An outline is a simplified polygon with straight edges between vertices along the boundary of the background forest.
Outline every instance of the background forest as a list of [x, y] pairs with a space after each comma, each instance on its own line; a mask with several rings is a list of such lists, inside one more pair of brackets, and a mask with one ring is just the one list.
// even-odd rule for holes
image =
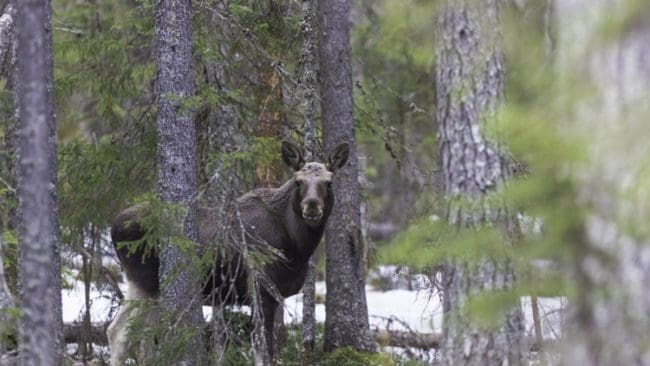
[[[143, 318], [131, 325], [140, 331], [138, 341], [155, 339], [158, 350], [132, 364], [265, 365], [650, 365], [650, 4], [643, 0], [0, 0], [0, 365], [109, 364], [106, 330], [124, 300], [126, 289], [109, 230], [118, 212], [136, 203], [153, 206], [152, 243], [170, 238], [177, 258], [186, 268], [205, 266], [187, 233], [173, 234], [175, 225], [166, 212], [194, 212], [187, 201], [167, 199], [161, 177], [160, 117], [164, 98], [172, 105], [177, 137], [195, 143], [196, 182], [189, 196], [193, 205], [217, 207], [223, 215], [215, 223], [225, 238], [232, 229], [225, 218], [235, 199], [256, 187], [277, 187], [292, 178], [279, 153], [285, 139], [305, 149], [306, 159], [325, 162], [339, 142], [351, 142], [349, 164], [333, 178], [336, 206], [301, 294], [277, 310], [272, 362], [266, 353], [257, 305], [245, 308], [214, 304], [207, 312], [208, 324], [173, 328]], [[41, 83], [54, 100], [48, 124], [33, 129], [57, 128], [46, 141], [56, 161], [48, 206], [32, 206], [20, 195], [29, 193], [29, 29], [45, 29], [41, 50], [51, 58], [51, 84]], [[53, 345], [51, 361], [29, 359], [42, 345], [28, 335], [44, 323], [25, 321], [41, 304], [48, 312], [67, 313], [52, 291], [75, 297], [83, 306], [72, 321], [51, 318]], [[190, 37], [171, 47], [186, 48], [191, 93], [178, 92], [176, 79], [161, 79], [163, 38], [180, 36], [182, 9], [188, 9]], [[53, 269], [28, 266], [30, 244], [38, 242], [30, 234], [46, 232], [42, 247]], [[404, 313], [372, 314], [377, 301], [389, 301], [387, 308], [404, 308], [427, 320], [411, 322]], [[47, 293], [30, 293], [30, 272], [45, 271]], [[253, 256], [249, 266], [254, 280], [266, 261]], [[48, 214], [55, 226], [30, 225]], [[160, 97], [168, 83], [173, 97]]]

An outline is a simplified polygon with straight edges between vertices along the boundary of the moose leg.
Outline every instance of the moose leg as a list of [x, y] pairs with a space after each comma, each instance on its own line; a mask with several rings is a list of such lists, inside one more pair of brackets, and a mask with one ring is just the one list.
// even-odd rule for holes
[[[139, 316], [141, 304], [134, 303], [135, 300], [143, 300], [151, 297], [137, 287], [134, 283], [127, 281], [128, 288], [125, 300], [117, 314], [107, 329], [107, 336], [111, 353], [111, 358], [110, 362], [111, 366], [123, 365], [127, 355], [132, 347], [132, 343], [129, 337], [129, 327], [134, 319]], [[154, 314], [156, 311], [148, 310]]]
[[[137, 356], [138, 360], [138, 364], [149, 364], [157, 357], [157, 341], [156, 337], [145, 336], [140, 340], [139, 348]], [[150, 304], [140, 308], [137, 316], [139, 316], [143, 319], [145, 326], [150, 325], [156, 326], [160, 321], [160, 311], [157, 301], [153, 306]]]
[[265, 334], [267, 350], [270, 360], [273, 360], [274, 354], [273, 334], [274, 326], [274, 321], [276, 309], [279, 304], [270, 294], [262, 294], [261, 301], [262, 299], [262, 307], [264, 319]]
[[132, 309], [129, 303], [125, 304], [122, 304], [116, 316], [107, 329], [107, 336], [111, 354], [110, 365], [114, 366], [122, 364], [123, 361], [129, 346], [127, 335], [127, 329]]

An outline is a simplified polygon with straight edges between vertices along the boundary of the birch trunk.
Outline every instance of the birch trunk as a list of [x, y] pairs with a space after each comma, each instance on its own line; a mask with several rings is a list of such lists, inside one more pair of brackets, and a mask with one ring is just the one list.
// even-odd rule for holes
[[[196, 137], [193, 114], [183, 103], [190, 97], [194, 97], [194, 87], [192, 65], [191, 8], [189, 0], [158, 0], [154, 3], [156, 72], [155, 87], [157, 103], [157, 138], [158, 192], [163, 202], [181, 205], [187, 209], [183, 217], [169, 217], [171, 224], [178, 227], [175, 231], [189, 240], [196, 242], [198, 238], [194, 198], [197, 192], [196, 169]], [[203, 365], [206, 358], [201, 332], [203, 323], [200, 280], [201, 274], [191, 269], [199, 267], [191, 262], [196, 252], [181, 250], [178, 243], [168, 238], [161, 238], [160, 262], [161, 304], [165, 321], [174, 321], [174, 327], [167, 329], [163, 339], [163, 344], [167, 343], [179, 352], [173, 355], [174, 359], [165, 362], [182, 365]], [[188, 342], [180, 347], [172, 342]]]
[[333, 187], [336, 197], [336, 201], [326, 228], [326, 279], [327, 293], [324, 350], [331, 351], [340, 347], [350, 347], [363, 351], [374, 351], [375, 349], [369, 327], [365, 290], [363, 247], [360, 226], [360, 208], [356, 145], [355, 140], [352, 94], [352, 77], [349, 33], [350, 27], [349, 17], [351, 5], [351, 0], [335, 1], [319, 0], [317, 12], [319, 27], [319, 70], [323, 137], [325, 151], [331, 152], [338, 143], [346, 142], [350, 143], [350, 153], [347, 164], [338, 171], [333, 181]]
[[[512, 220], [505, 207], [497, 207], [483, 199], [485, 195], [505, 181], [509, 174], [506, 162], [502, 159], [497, 145], [484, 138], [482, 130], [485, 121], [496, 116], [497, 109], [503, 101], [503, 62], [500, 47], [498, 0], [481, 1], [445, 0], [440, 3], [438, 17], [436, 83], [437, 96], [436, 111], [440, 164], [440, 179], [442, 192], [447, 200], [446, 218], [451, 226], [473, 228], [486, 224], [501, 226], [512, 229]], [[442, 365], [517, 365], [523, 363], [522, 341], [524, 328], [522, 314], [516, 304], [496, 330], [488, 330], [471, 323], [461, 310], [469, 297], [483, 290], [506, 290], [512, 287], [515, 278], [513, 267], [489, 258], [481, 258], [476, 264], [454, 259], [447, 265], [443, 275], [444, 293], [444, 337], [442, 353]], [[464, 199], [470, 204], [460, 204]]]
[[19, 276], [21, 285], [20, 302], [21, 313], [20, 330], [20, 364], [25, 365], [61, 365], [63, 361], [60, 258], [58, 246], [58, 213], [56, 193], [56, 143], [53, 89], [52, 81], [53, 75], [51, 23], [51, 10], [49, 0], [25, 0], [17, 2], [16, 30], [18, 45], [17, 63], [18, 67], [17, 86], [18, 96], [20, 150], [17, 171], [18, 178], [19, 218]]

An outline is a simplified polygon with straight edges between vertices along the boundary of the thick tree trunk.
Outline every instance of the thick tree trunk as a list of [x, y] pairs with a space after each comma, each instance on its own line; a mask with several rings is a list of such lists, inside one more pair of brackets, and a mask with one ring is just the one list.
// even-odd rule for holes
[[[260, 109], [257, 118], [257, 136], [262, 138], [279, 140], [281, 136], [282, 124], [284, 120], [282, 82], [281, 76], [276, 70], [274, 64], [277, 58], [277, 53], [270, 49], [270, 59], [264, 59], [258, 77], [259, 79], [257, 101]], [[273, 154], [258, 162], [256, 169], [257, 182], [259, 186], [270, 188], [278, 187], [282, 183], [283, 165], [280, 158], [277, 154]], [[268, 12], [267, 16], [269, 42], [265, 46], [271, 45], [275, 42], [280, 42], [284, 34], [284, 19], [285, 15], [282, 9], [282, 2], [277, 0], [267, 0]], [[284, 304], [280, 303], [276, 309], [274, 319], [272, 353], [278, 355], [286, 342], [286, 329], [284, 325]]]
[[[304, 139], [305, 151], [304, 156], [307, 161], [312, 161], [316, 156], [317, 145], [316, 136], [316, 106], [315, 96], [317, 85], [317, 71], [315, 43], [316, 28], [315, 17], [315, 0], [302, 0], [303, 19], [301, 25], [302, 44], [301, 51], [301, 59], [302, 73], [300, 77], [300, 84], [302, 95], [301, 111], [304, 117]], [[303, 298], [302, 339], [303, 348], [302, 365], [308, 366], [313, 364], [316, 328], [315, 309], [315, 283], [316, 279], [315, 268], [315, 253], [309, 260], [306, 278], [302, 288]]]
[[[446, 0], [441, 2], [438, 15], [436, 87], [437, 91], [436, 116], [439, 128], [438, 133], [441, 189], [448, 201], [447, 216], [450, 225], [461, 227], [477, 227], [486, 223], [495, 223], [511, 231], [513, 222], [505, 207], [492, 207], [483, 199], [484, 195], [502, 183], [508, 176], [507, 166], [501, 156], [496, 145], [487, 141], [480, 132], [484, 121], [495, 117], [496, 109], [503, 100], [503, 66], [499, 43], [499, 0], [479, 1]], [[442, 362], [448, 365], [501, 365], [505, 363], [516, 365], [522, 363], [523, 316], [516, 304], [499, 329], [491, 331], [474, 326], [462, 313], [462, 307], [469, 297], [482, 289], [505, 290], [512, 287], [514, 280], [514, 270], [507, 264], [484, 258], [476, 265], [453, 259], [446, 267], [443, 280], [444, 286], [445, 335]], [[470, 204], [461, 204], [460, 200], [468, 200]]]
[[56, 145], [53, 88], [52, 81], [53, 75], [51, 21], [51, 10], [49, 0], [24, 0], [17, 3], [16, 33], [18, 38], [18, 75], [17, 79], [20, 128], [20, 150], [18, 166], [18, 188], [20, 224], [19, 231], [19, 274], [21, 285], [20, 303], [21, 313], [20, 347], [21, 365], [61, 365], [63, 358], [60, 258], [58, 246], [58, 212], [56, 194]]
[[[282, 2], [277, 0], [267, 0], [268, 12], [266, 16], [269, 40], [265, 45], [269, 50], [270, 59], [264, 59], [258, 74], [259, 81], [257, 95], [257, 102], [260, 109], [257, 118], [257, 136], [270, 139], [280, 139], [282, 124], [284, 120], [283, 103], [282, 80], [274, 65], [278, 57], [277, 53], [271, 49], [274, 42], [280, 42], [284, 35], [284, 19], [285, 15], [282, 9]], [[279, 186], [282, 182], [283, 165], [279, 156], [274, 155], [256, 167], [256, 177], [259, 185], [270, 188]]]
[[[158, 173], [158, 191], [162, 201], [185, 206], [184, 217], [168, 217], [177, 229], [173, 231], [194, 242], [198, 239], [194, 198], [197, 192], [196, 171], [196, 139], [193, 114], [184, 104], [185, 98], [194, 96], [194, 88], [191, 53], [192, 46], [191, 29], [191, 8], [189, 0], [156, 0], [154, 6], [155, 28], [157, 123], [158, 151], [157, 155]], [[178, 244], [169, 238], [162, 238], [160, 261], [161, 299], [164, 321], [175, 321], [169, 333], [164, 335], [162, 344], [183, 341], [187, 343], [180, 347], [177, 343], [173, 349], [185, 350], [174, 355], [175, 359], [165, 362], [186, 365], [202, 365], [206, 359], [201, 333], [203, 322], [200, 297], [201, 290], [199, 281], [201, 274], [194, 271], [198, 266], [192, 263], [192, 258], [196, 253], [181, 250]]]
[[325, 334], [325, 352], [341, 347], [350, 347], [364, 351], [374, 351], [375, 347], [370, 333], [366, 300], [362, 242], [360, 225], [359, 189], [353, 112], [351, 59], [349, 35], [350, 24], [349, 17], [351, 4], [350, 0], [338, 1], [318, 0], [319, 44], [319, 60], [322, 124], [325, 151], [332, 151], [337, 144], [347, 141], [350, 145], [350, 153], [347, 164], [338, 171], [333, 181], [333, 187], [336, 197], [336, 201], [326, 228], [326, 284], [327, 288]]
[[[582, 239], [572, 242], [575, 258], [567, 264], [572, 277], [577, 280], [575, 297], [570, 299], [569, 323], [564, 350], [564, 363], [568, 365], [650, 365], [649, 336], [650, 320], [650, 252], [647, 222], [650, 211], [647, 198], [648, 186], [640, 172], [648, 168], [648, 117], [650, 94], [650, 25], [647, 20], [650, 13], [650, 5], [644, 2], [619, 2], [611, 0], [555, 1], [558, 30], [558, 78], [568, 93], [561, 96], [564, 100], [579, 97], [561, 126], [590, 144], [586, 147], [591, 165], [581, 168], [577, 178], [579, 195], [590, 210], [584, 223]], [[611, 24], [620, 24], [622, 28], [613, 32], [606, 27]], [[588, 86], [588, 90], [575, 91], [576, 85]], [[633, 16], [626, 7], [636, 5]]]

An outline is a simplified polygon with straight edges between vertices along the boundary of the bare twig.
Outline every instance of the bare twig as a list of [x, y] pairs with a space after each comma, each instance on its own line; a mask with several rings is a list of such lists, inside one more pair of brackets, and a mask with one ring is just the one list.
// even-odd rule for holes
[[0, 183], [2, 183], [10, 192], [15, 193], [16, 191], [17, 190], [13, 187], [3, 179], [0, 176]]
[[108, 271], [103, 267], [101, 263], [84, 248], [79, 247], [81, 248], [77, 248], [78, 252], [85, 258], [91, 261], [94, 266], [98, 268], [99, 272], [104, 278], [110, 286], [120, 300], [124, 299], [124, 295], [119, 287], [118, 280]]
[[53, 27], [54, 30], [57, 30], [74, 34], [74, 35], [81, 36], [85, 35], [85, 33], [81, 30], [64, 27]]

